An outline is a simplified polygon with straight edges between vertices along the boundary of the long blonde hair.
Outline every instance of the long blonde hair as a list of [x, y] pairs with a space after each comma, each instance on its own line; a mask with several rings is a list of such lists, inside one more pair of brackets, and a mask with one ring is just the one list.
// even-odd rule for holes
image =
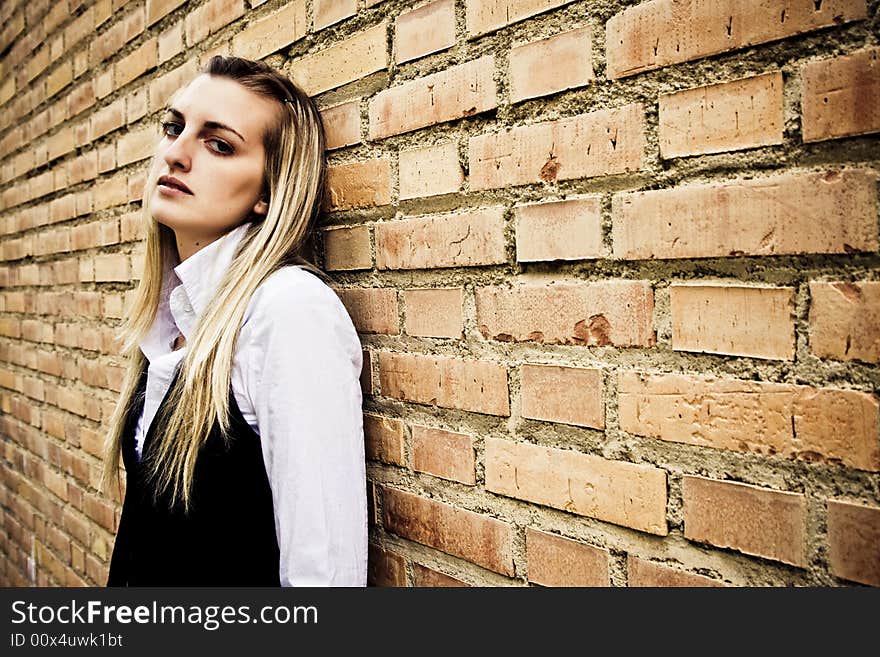
[[[185, 509], [189, 509], [196, 457], [217, 421], [224, 436], [228, 438], [230, 375], [235, 345], [246, 308], [256, 288], [279, 268], [295, 263], [330, 281], [327, 276], [302, 257], [320, 210], [326, 172], [325, 141], [321, 117], [313, 101], [288, 78], [262, 62], [218, 55], [212, 58], [201, 73], [232, 79], [256, 94], [279, 101], [278, 119], [263, 136], [266, 155], [264, 182], [269, 201], [266, 216], [253, 215], [229, 268], [199, 319], [174, 384], [169, 391], [165, 414], [155, 419], [162, 431], [156, 434], [157, 448], [144, 453], [146, 470], [156, 496], [169, 493], [171, 506], [182, 501]], [[101, 490], [106, 492], [110, 484], [119, 485], [119, 466], [126, 419], [135, 399], [138, 385], [147, 363], [139, 344], [154, 322], [162, 293], [164, 268], [178, 258], [174, 232], [152, 218], [146, 193], [143, 210], [146, 233], [143, 271], [127, 321], [121, 329], [122, 354], [129, 366], [106, 438]], [[147, 180], [146, 190], [154, 181]]]

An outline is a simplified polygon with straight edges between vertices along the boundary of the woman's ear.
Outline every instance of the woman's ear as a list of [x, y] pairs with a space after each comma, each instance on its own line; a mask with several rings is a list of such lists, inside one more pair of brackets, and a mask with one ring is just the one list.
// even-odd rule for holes
[[254, 214], [263, 215], [267, 214], [268, 210], [268, 200], [265, 198], [261, 198], [255, 205], [253, 210]]

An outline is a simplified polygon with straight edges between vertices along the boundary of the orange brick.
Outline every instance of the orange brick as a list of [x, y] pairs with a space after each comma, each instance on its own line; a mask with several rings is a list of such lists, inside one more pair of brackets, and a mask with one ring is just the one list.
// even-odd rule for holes
[[361, 142], [360, 131], [360, 98], [321, 110], [322, 121], [325, 129], [326, 143], [326, 149], [332, 150]]
[[429, 54], [447, 49], [455, 44], [455, 9], [454, 0], [435, 0], [401, 13], [395, 23], [395, 60], [398, 64], [425, 56]]
[[514, 532], [513, 526], [499, 520], [437, 501], [383, 486], [383, 524], [386, 530], [397, 535], [461, 558], [493, 571], [510, 576], [514, 574], [512, 547]]
[[464, 177], [458, 156], [457, 142], [448, 143], [401, 151], [399, 157], [399, 196], [401, 200], [438, 195], [457, 192], [462, 184]]
[[413, 581], [415, 587], [464, 587], [469, 586], [467, 583], [455, 578], [417, 563], [412, 563]]
[[514, 498], [548, 506], [656, 535], [667, 536], [666, 513], [666, 471], [651, 466], [611, 460], [570, 450], [552, 448], [488, 437], [485, 441], [485, 486], [487, 490]]
[[208, 0], [207, 2], [189, 12], [185, 19], [185, 27], [186, 43], [190, 47], [199, 42], [233, 22], [245, 14], [244, 0]]
[[413, 425], [412, 430], [413, 470], [468, 485], [475, 485], [475, 462], [473, 440], [469, 435], [429, 427]]
[[507, 131], [474, 136], [469, 139], [470, 186], [474, 190], [619, 174], [640, 170], [644, 166], [645, 134], [643, 107], [637, 103], [617, 108], [604, 109], [568, 118], [516, 127]]
[[118, 89], [125, 86], [149, 70], [156, 67], [158, 62], [158, 51], [157, 40], [154, 36], [116, 63], [114, 68], [115, 76], [115, 88]]
[[278, 10], [260, 19], [253, 21], [243, 30], [234, 36], [232, 40], [232, 49], [235, 55], [242, 57], [259, 60], [270, 54], [282, 49], [297, 41], [307, 34], [309, 28], [308, 23], [305, 0], [294, 0]]
[[397, 465], [404, 466], [404, 423], [400, 420], [392, 418], [370, 414], [364, 414], [364, 430], [367, 459]]
[[466, 21], [469, 39], [498, 29], [505, 26], [546, 11], [568, 4], [572, 0], [466, 0]]
[[866, 17], [865, 0], [826, 0], [819, 2], [808, 0], [787, 0], [769, 3], [754, 3], [737, 0], [653, 0], [638, 4], [615, 15], [606, 23], [607, 41], [607, 77], [614, 79], [665, 66], [772, 41]]
[[147, 25], [150, 26], [157, 22], [172, 11], [186, 2], [186, 0], [147, 0], [146, 5], [146, 13]]
[[747, 286], [723, 283], [717, 284], [686, 283], [670, 285], [670, 302], [672, 325], [672, 345], [675, 350], [792, 360], [795, 354], [794, 289], [768, 286]]
[[369, 227], [365, 226], [330, 228], [323, 232], [324, 244], [325, 267], [327, 271], [372, 269], [372, 259]]
[[605, 425], [603, 383], [603, 377], [601, 369], [593, 369], [531, 364], [523, 364], [521, 368], [521, 415], [525, 418], [603, 429]]
[[397, 85], [376, 94], [369, 104], [369, 139], [378, 139], [477, 114], [496, 108], [498, 104], [496, 85], [494, 78], [494, 58], [489, 55], [462, 64], [450, 66], [445, 70]]
[[645, 560], [629, 554], [627, 562], [628, 587], [649, 587], [653, 588], [660, 587], [719, 587], [725, 584], [713, 579], [656, 562]]
[[353, 16], [357, 11], [357, 0], [315, 0], [314, 5], [314, 31], [318, 31], [328, 26], [336, 23], [346, 18]]
[[768, 489], [746, 484], [684, 475], [682, 483], [684, 534], [687, 539], [778, 561], [800, 567], [807, 566], [805, 538], [806, 526], [806, 500], [804, 495]]
[[528, 580], [544, 586], [557, 587], [610, 587], [609, 563], [611, 554], [607, 550], [556, 535], [526, 528], [526, 547], [528, 562]]
[[591, 51], [591, 28], [581, 27], [552, 36], [513, 47], [510, 52], [510, 101], [513, 103], [587, 85], [594, 79]]
[[729, 82], [690, 89], [659, 97], [659, 140], [661, 156], [667, 158], [738, 150], [783, 143], [783, 74], [778, 71]]
[[371, 160], [342, 164], [328, 167], [324, 208], [331, 211], [352, 209], [366, 207], [388, 205], [391, 201], [390, 165], [388, 159], [378, 158]]
[[451, 288], [445, 289], [426, 288], [403, 290], [405, 313], [404, 327], [407, 334], [415, 336], [430, 337], [461, 338], [463, 331], [463, 288]]
[[641, 372], [622, 372], [618, 378], [620, 427], [624, 431], [669, 441], [741, 452], [780, 456], [814, 462], [838, 463], [863, 470], [880, 471], [880, 443], [877, 432], [879, 400], [872, 394], [855, 390], [827, 388], [682, 374], [653, 374]]
[[437, 214], [379, 223], [375, 224], [377, 269], [410, 269], [479, 266], [505, 263], [507, 258], [504, 234], [503, 207], [491, 207], [460, 213]]
[[323, 92], [362, 78], [372, 73], [387, 69], [389, 62], [386, 39], [388, 24], [386, 20], [376, 25], [315, 53], [307, 55], [293, 62], [291, 69], [292, 78], [308, 95], [317, 95]]
[[121, 167], [131, 163], [151, 157], [158, 141], [158, 136], [156, 128], [152, 124], [138, 130], [129, 131], [120, 138], [117, 143], [117, 165]]
[[370, 543], [368, 553], [368, 585], [383, 587], [403, 587], [407, 586], [405, 559], [400, 555], [384, 549], [376, 544]]
[[651, 284], [646, 281], [616, 280], [604, 280], [593, 282], [564, 282], [548, 285], [522, 285], [512, 288], [505, 286], [476, 288], [477, 327], [484, 338], [505, 341], [534, 341], [539, 343], [608, 346], [653, 346], [655, 342], [652, 320], [654, 304]]
[[875, 47], [855, 52], [850, 55], [808, 63], [803, 69], [802, 109], [803, 113], [802, 129], [804, 142], [812, 142], [880, 131], [880, 48]]
[[827, 504], [828, 520], [829, 563], [832, 573], [841, 578], [873, 586], [880, 586], [880, 507], [868, 505], [854, 501], [829, 499]]
[[358, 332], [363, 333], [375, 333], [397, 335], [399, 332], [397, 292], [395, 289], [376, 288], [350, 288], [346, 289], [336, 289], [337, 294], [345, 305]]
[[880, 362], [880, 282], [867, 281], [851, 282], [817, 282], [810, 282], [810, 348], [812, 353], [821, 358], [829, 358], [846, 361], [855, 360], [872, 363]]
[[517, 262], [588, 259], [606, 257], [607, 249], [603, 246], [601, 204], [601, 196], [587, 196], [561, 201], [532, 203], [515, 206]]
[[878, 247], [876, 219], [877, 206], [876, 173], [869, 170], [845, 170], [830, 172], [790, 173], [752, 180], [739, 180], [718, 184], [697, 184], [655, 191], [615, 194], [612, 203], [612, 236], [614, 257], [625, 259], [724, 257], [746, 255], [776, 255], [810, 253], [849, 253], [855, 251], [876, 251]]
[[49, 74], [46, 80], [46, 97], [50, 98], [73, 81], [73, 75], [72, 64], [70, 60], [66, 60]]
[[407, 401], [500, 416], [509, 416], [507, 373], [504, 365], [490, 361], [428, 356], [404, 353], [383, 352], [379, 352], [380, 387], [384, 396]]

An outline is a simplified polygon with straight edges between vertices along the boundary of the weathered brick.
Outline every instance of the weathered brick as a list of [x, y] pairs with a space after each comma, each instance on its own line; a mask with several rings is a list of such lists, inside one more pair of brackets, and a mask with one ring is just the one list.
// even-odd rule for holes
[[437, 501], [388, 487], [383, 486], [383, 524], [386, 530], [397, 535], [461, 558], [504, 575], [512, 576], [514, 572], [512, 549], [514, 530], [513, 526], [499, 520]]
[[625, 259], [661, 259], [816, 253], [844, 253], [878, 250], [876, 173], [870, 170], [845, 170], [824, 172], [791, 173], [750, 180], [739, 180], [718, 184], [693, 184], [665, 190], [615, 194], [612, 201], [612, 236], [614, 257]]
[[176, 91], [184, 85], [190, 82], [198, 73], [198, 64], [196, 59], [192, 58], [170, 72], [151, 81], [149, 85], [149, 111], [154, 112], [165, 107], [165, 105]]
[[659, 97], [659, 143], [662, 158], [668, 158], [738, 150], [783, 143], [783, 74], [778, 71], [724, 83], [694, 88]]
[[171, 59], [178, 54], [183, 51], [184, 46], [183, 27], [183, 20], [169, 27], [159, 34], [158, 41], [158, 63], [160, 64]]
[[408, 269], [460, 267], [500, 264], [507, 261], [504, 233], [503, 208], [499, 206], [474, 210], [466, 213], [450, 213], [415, 217], [375, 224], [376, 254], [376, 264], [378, 269]]
[[552, 448], [488, 437], [485, 441], [485, 487], [489, 491], [650, 533], [663, 536], [667, 535], [666, 514], [666, 473], [661, 469], [646, 465], [611, 460], [570, 450]]
[[371, 352], [365, 348], [362, 352], [362, 367], [360, 379], [361, 388], [364, 395], [371, 395], [374, 393], [374, 389], [372, 367], [372, 361]]
[[619, 174], [640, 170], [644, 165], [645, 138], [644, 109], [640, 104], [630, 104], [622, 107], [600, 110], [568, 118], [516, 127], [503, 132], [478, 135], [469, 139], [470, 186], [473, 190]]
[[398, 308], [397, 293], [396, 289], [378, 288], [349, 288], [335, 290], [347, 309], [358, 332], [363, 333], [375, 333], [395, 335], [399, 334], [398, 321]]
[[841, 578], [873, 586], [880, 586], [880, 507], [867, 505], [857, 501], [829, 499], [827, 504], [828, 522], [829, 563], [832, 573]]
[[682, 483], [684, 534], [687, 539], [778, 561], [801, 567], [807, 566], [805, 538], [806, 526], [806, 499], [804, 495], [774, 490], [736, 482], [715, 480], [696, 476], [683, 476]]
[[308, 33], [308, 23], [305, 0], [294, 0], [278, 10], [249, 24], [246, 28], [234, 36], [232, 40], [232, 50], [237, 56], [259, 60], [270, 54], [282, 49], [299, 40]]
[[870, 393], [854, 390], [773, 383], [685, 374], [655, 374], [631, 371], [620, 373], [618, 379], [620, 428], [625, 431], [669, 441], [741, 452], [774, 455], [814, 462], [838, 463], [863, 470], [880, 471], [880, 441], [878, 437], [878, 399]]
[[469, 586], [469, 584], [445, 574], [417, 563], [412, 563], [413, 581], [415, 587], [464, 587]]
[[73, 81], [72, 61], [67, 60], [55, 68], [48, 76], [46, 80], [46, 97], [50, 98]]
[[399, 198], [403, 200], [457, 192], [464, 180], [462, 168], [459, 162], [457, 142], [452, 142], [401, 151], [399, 155]]
[[514, 206], [514, 215], [516, 223], [516, 249], [518, 262], [589, 259], [607, 257], [607, 249], [603, 246], [601, 204], [601, 196], [587, 196], [563, 201], [540, 202]]
[[607, 346], [654, 346], [655, 340], [652, 322], [654, 304], [652, 287], [648, 281], [604, 280], [593, 282], [563, 282], [547, 285], [522, 285], [512, 288], [505, 286], [476, 288], [477, 327], [484, 338], [505, 341], [533, 341], [548, 344], [565, 344]]
[[412, 443], [413, 467], [415, 471], [427, 473], [445, 479], [468, 485], [475, 485], [475, 462], [473, 440], [470, 435], [429, 427], [412, 425]]
[[397, 465], [404, 466], [404, 423], [397, 419], [365, 413], [363, 424], [367, 459]]
[[379, 352], [380, 387], [384, 396], [407, 401], [500, 416], [510, 415], [506, 367], [502, 364], [490, 361], [386, 352]]
[[386, 40], [388, 22], [384, 21], [376, 25], [315, 53], [307, 55], [293, 62], [291, 69], [292, 79], [310, 95], [316, 95], [362, 78], [372, 73], [386, 69], [389, 63]]
[[323, 233], [324, 245], [325, 267], [327, 271], [349, 270], [372, 269], [372, 259], [369, 227], [365, 226], [327, 228]]
[[368, 585], [382, 587], [406, 587], [406, 568], [405, 559], [400, 555], [384, 549], [378, 545], [370, 543], [368, 553]]
[[780, 2], [756, 3], [739, 0], [653, 0], [638, 4], [615, 15], [606, 24], [608, 78], [614, 79], [665, 66], [772, 41], [866, 17], [865, 0], [784, 0]]
[[152, 25], [181, 5], [187, 0], [147, 0], [146, 5], [146, 17], [148, 26]]
[[151, 157], [155, 149], [158, 139], [157, 129], [152, 124], [138, 130], [132, 130], [120, 137], [117, 143], [117, 165], [121, 167], [131, 163]]
[[157, 40], [154, 36], [116, 63], [114, 68], [115, 74], [115, 89], [123, 87], [149, 70], [156, 67], [158, 62], [158, 51]]
[[466, 22], [469, 39], [493, 31], [510, 24], [569, 3], [572, 0], [466, 0]]
[[605, 587], [610, 586], [609, 564], [610, 554], [608, 550], [527, 527], [526, 532], [526, 547], [528, 562], [528, 580], [544, 586], [555, 587]]
[[331, 211], [386, 205], [391, 202], [390, 162], [385, 157], [371, 160], [328, 166], [324, 209]]
[[199, 42], [233, 22], [245, 14], [244, 0], [209, 0], [191, 11], [185, 17], [185, 27], [186, 43], [190, 47]]
[[130, 280], [131, 276], [130, 258], [127, 254], [119, 253], [117, 254], [104, 254], [96, 255], [94, 259], [94, 278], [96, 282], [100, 282], [121, 281], [126, 282]]
[[494, 78], [494, 57], [485, 56], [478, 59], [449, 67], [442, 71], [389, 88], [376, 94], [369, 104], [369, 139], [378, 139], [477, 114], [496, 108], [498, 104], [496, 85]]
[[593, 369], [534, 364], [523, 364], [521, 368], [521, 415], [525, 418], [603, 429], [605, 425], [603, 383], [603, 377], [601, 369]]
[[802, 97], [803, 120], [802, 125], [804, 142], [812, 142], [880, 131], [880, 48], [873, 47], [840, 57], [811, 62], [804, 66], [802, 73], [803, 84]]
[[591, 28], [581, 27], [546, 38], [530, 42], [513, 47], [510, 52], [510, 101], [513, 103], [587, 85], [594, 79], [591, 50]]
[[460, 338], [463, 332], [463, 288], [425, 288], [403, 290], [403, 300], [406, 314], [404, 322], [405, 332], [410, 335], [425, 337]]
[[675, 350], [792, 360], [795, 354], [794, 288], [729, 284], [682, 283], [670, 285], [670, 308], [672, 324], [672, 345]]
[[402, 12], [395, 22], [395, 60], [398, 64], [449, 48], [455, 44], [455, 7], [454, 0], [436, 0], [413, 9]]
[[358, 0], [314, 0], [314, 31], [318, 31], [328, 26], [336, 23], [346, 18], [353, 16], [357, 11]]
[[627, 586], [632, 587], [716, 587], [725, 586], [722, 582], [677, 568], [629, 555], [627, 561]]
[[810, 283], [809, 339], [811, 352], [818, 357], [848, 361], [855, 360], [872, 363], [880, 362], [880, 282], [868, 281], [844, 282], [823, 282], [815, 281]]
[[360, 98], [321, 110], [322, 121], [325, 129], [326, 148], [330, 150], [361, 143], [360, 130]]

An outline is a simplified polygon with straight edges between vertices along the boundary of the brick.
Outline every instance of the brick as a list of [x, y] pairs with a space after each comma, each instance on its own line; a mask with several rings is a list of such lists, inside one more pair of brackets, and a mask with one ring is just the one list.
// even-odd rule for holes
[[376, 25], [315, 53], [307, 55], [293, 62], [291, 69], [292, 78], [308, 95], [316, 95], [362, 78], [372, 73], [387, 69], [389, 62], [386, 40], [388, 22], [384, 21]]
[[429, 427], [413, 425], [412, 433], [413, 470], [426, 473], [434, 476], [472, 486], [476, 484], [475, 473], [475, 462], [473, 440], [469, 435]]
[[125, 25], [124, 21], [119, 21], [111, 26], [100, 35], [100, 37], [92, 40], [89, 45], [89, 62], [90, 66], [97, 67], [114, 54], [119, 52], [125, 43]]
[[512, 549], [514, 534], [513, 526], [499, 520], [441, 502], [383, 486], [383, 524], [386, 530], [399, 536], [442, 551], [504, 575], [512, 576], [514, 572]]
[[375, 224], [376, 253], [377, 269], [410, 269], [460, 267], [500, 264], [507, 262], [504, 232], [503, 208], [499, 206], [479, 209], [464, 213], [451, 213], [421, 216]]
[[147, 25], [150, 26], [157, 22], [172, 11], [186, 2], [186, 0], [147, 0], [146, 5], [146, 13]]
[[845, 170], [824, 172], [792, 173], [751, 180], [739, 180], [718, 184], [698, 184], [663, 190], [617, 194], [612, 199], [612, 237], [614, 258], [626, 259], [662, 259], [817, 253], [850, 253], [856, 251], [876, 251], [878, 247], [876, 219], [877, 206], [876, 173], [870, 170]]
[[532, 341], [548, 344], [565, 344], [607, 346], [653, 346], [655, 342], [652, 320], [654, 304], [651, 286], [648, 281], [604, 280], [593, 282], [563, 282], [547, 285], [522, 285], [512, 288], [505, 286], [477, 288], [475, 293], [477, 327], [484, 338], [505, 341]]
[[96, 282], [108, 282], [113, 281], [128, 282], [131, 278], [130, 257], [126, 254], [118, 253], [120, 254], [103, 254], [95, 256], [94, 260], [95, 272], [94, 274]]
[[50, 98], [73, 81], [73, 77], [72, 64], [70, 60], [66, 60], [52, 71], [46, 79], [46, 97]]
[[115, 67], [108, 67], [105, 72], [96, 74], [96, 75], [93, 81], [96, 98], [100, 100], [112, 93], [117, 87], [114, 86], [114, 80], [113, 76]]
[[404, 330], [409, 335], [424, 337], [461, 338], [463, 331], [463, 288], [425, 288], [403, 290], [403, 299], [405, 310]]
[[610, 587], [609, 561], [611, 556], [608, 550], [527, 527], [526, 532], [526, 548], [528, 563], [528, 581], [550, 587]]
[[183, 51], [184, 46], [183, 27], [183, 22], [182, 20], [161, 32], [158, 38], [158, 63], [160, 64], [171, 59]]
[[327, 170], [326, 193], [324, 201], [324, 208], [329, 211], [353, 209], [365, 207], [388, 205], [391, 201], [390, 162], [384, 158], [329, 166]]
[[426, 55], [444, 50], [455, 44], [455, 7], [454, 0], [436, 0], [410, 10], [402, 12], [395, 22], [394, 46], [395, 50], [395, 62], [398, 64], [416, 59]]
[[383, 396], [401, 400], [492, 415], [509, 416], [507, 373], [504, 365], [491, 361], [429, 356], [403, 353], [379, 352], [380, 385]]
[[769, 73], [724, 83], [705, 86], [659, 96], [659, 141], [661, 156], [666, 159], [686, 156], [739, 150], [783, 143], [783, 80], [781, 71]]
[[458, 159], [458, 144], [453, 142], [401, 151], [399, 155], [399, 198], [402, 200], [453, 193], [459, 190], [464, 179], [463, 171]]
[[333, 228], [323, 231], [324, 245], [325, 267], [327, 271], [351, 270], [372, 269], [372, 259], [369, 226], [356, 226], [354, 227]]
[[603, 383], [603, 375], [601, 369], [594, 369], [532, 364], [522, 364], [521, 369], [521, 415], [525, 418], [555, 422], [599, 429], [603, 429], [605, 425]]
[[154, 36], [116, 63], [114, 68], [115, 76], [115, 88], [120, 89], [149, 70], [156, 67], [158, 62], [158, 53], [157, 40]]
[[469, 38], [473, 38], [543, 12], [568, 4], [572, 0], [466, 0], [466, 23]]
[[496, 85], [494, 78], [494, 58], [490, 55], [461, 64], [451, 66], [442, 71], [400, 84], [378, 93], [369, 103], [369, 138], [375, 140], [433, 125], [471, 116], [496, 108], [498, 104]]
[[867, 505], [856, 501], [829, 499], [827, 504], [828, 520], [829, 565], [832, 573], [840, 578], [873, 586], [880, 586], [880, 507]]
[[845, 361], [857, 360], [870, 363], [880, 362], [880, 282], [868, 281], [845, 282], [828, 282], [812, 281], [810, 285], [809, 340], [811, 352], [819, 358], [828, 358]]
[[328, 26], [336, 23], [346, 18], [353, 16], [357, 11], [357, 0], [315, 0], [314, 5], [314, 31], [318, 31]]
[[335, 290], [347, 309], [356, 328], [359, 333], [374, 333], [394, 335], [399, 334], [398, 323], [398, 310], [397, 293], [396, 289], [376, 288], [349, 288]]
[[631, 104], [619, 108], [605, 109], [558, 120], [516, 127], [503, 132], [478, 135], [469, 139], [470, 185], [472, 190], [489, 189], [518, 185], [611, 175], [637, 171], [644, 167], [645, 136], [644, 109], [640, 104]]
[[187, 46], [192, 46], [233, 22], [245, 14], [244, 0], [209, 0], [200, 6], [190, 11], [185, 18], [185, 33]]
[[794, 360], [795, 352], [795, 326], [794, 287], [749, 286], [723, 283], [717, 284], [685, 283], [670, 285], [670, 309], [672, 324], [672, 346], [674, 350], [724, 354], [770, 359]]
[[548, 506], [576, 514], [662, 536], [667, 535], [666, 514], [666, 473], [661, 469], [646, 465], [609, 460], [594, 455], [488, 437], [485, 441], [485, 484], [486, 490], [510, 497]]
[[253, 21], [243, 30], [234, 36], [232, 40], [232, 51], [238, 56], [258, 60], [282, 49], [297, 41], [308, 33], [308, 23], [305, 0], [294, 0], [278, 10], [260, 19]]
[[384, 549], [376, 544], [370, 543], [368, 553], [368, 585], [383, 587], [406, 587], [406, 570], [405, 559], [400, 555]]
[[158, 135], [156, 129], [153, 125], [149, 125], [139, 130], [133, 130], [128, 132], [119, 139], [117, 143], [117, 165], [121, 167], [131, 163], [146, 159], [152, 156], [158, 140]]
[[775, 455], [812, 462], [834, 463], [869, 471], [880, 471], [880, 442], [878, 438], [878, 399], [870, 393], [847, 389], [827, 388], [682, 374], [656, 374], [630, 371], [619, 374], [618, 383], [620, 428], [624, 431], [669, 441], [768, 456]]
[[594, 80], [591, 50], [591, 28], [581, 27], [546, 38], [515, 46], [510, 51], [509, 75], [510, 85], [510, 102], [514, 103], [584, 86]]
[[374, 389], [372, 369], [372, 364], [371, 351], [364, 349], [362, 352], [362, 367], [360, 379], [361, 388], [364, 395], [371, 395], [374, 393]]
[[605, 257], [609, 254], [603, 244], [601, 206], [601, 196], [586, 196], [562, 201], [542, 202], [518, 205], [513, 208], [516, 226], [516, 250], [518, 262], [591, 259]]
[[151, 81], [149, 85], [149, 109], [151, 113], [163, 108], [177, 90], [192, 80], [198, 73], [198, 65], [196, 59], [191, 59], [170, 72]]
[[684, 534], [688, 540], [736, 550], [746, 554], [767, 558], [800, 567], [807, 566], [805, 538], [806, 526], [806, 499], [804, 495], [774, 490], [746, 484], [685, 475], [682, 479]]
[[331, 150], [361, 143], [360, 130], [360, 98], [321, 110], [322, 121], [325, 129], [326, 149]]
[[413, 581], [415, 587], [465, 587], [469, 586], [467, 583], [455, 578], [417, 563], [412, 563]]
[[720, 582], [704, 576], [689, 572], [663, 564], [646, 560], [630, 555], [627, 559], [627, 578], [629, 587], [649, 587], [653, 588], [660, 587], [718, 587], [725, 585]]
[[741, 0], [651, 0], [629, 8], [613, 16], [606, 24], [607, 42], [607, 77], [615, 79], [673, 64], [769, 42], [867, 17], [865, 0], [826, 0], [819, 2], [808, 0], [785, 0], [769, 3], [754, 3]]
[[97, 183], [93, 186], [93, 190], [94, 208], [96, 211], [127, 203], [127, 195], [124, 181], [124, 177], [117, 177]]
[[404, 423], [400, 420], [392, 418], [365, 413], [363, 426], [365, 436], [366, 456], [368, 460], [381, 461], [382, 463], [405, 466], [404, 450]]
[[803, 141], [812, 142], [871, 133], [880, 131], [880, 48], [875, 47], [859, 51], [846, 56], [811, 62], [804, 66], [802, 72], [802, 119]]

